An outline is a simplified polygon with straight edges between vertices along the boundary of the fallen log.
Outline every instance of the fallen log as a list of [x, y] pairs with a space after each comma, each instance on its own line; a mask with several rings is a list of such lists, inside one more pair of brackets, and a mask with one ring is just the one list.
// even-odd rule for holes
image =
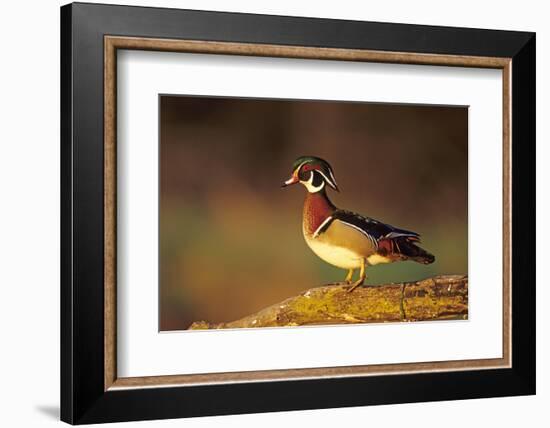
[[193, 330], [202, 329], [246, 328], [315, 325], [385, 322], [401, 322], [458, 319], [468, 319], [468, 277], [464, 275], [445, 275], [426, 279], [421, 281], [359, 287], [350, 293], [344, 285], [327, 285], [309, 289], [295, 296], [261, 310], [238, 320], [216, 324], [205, 321], [196, 321], [188, 328]]

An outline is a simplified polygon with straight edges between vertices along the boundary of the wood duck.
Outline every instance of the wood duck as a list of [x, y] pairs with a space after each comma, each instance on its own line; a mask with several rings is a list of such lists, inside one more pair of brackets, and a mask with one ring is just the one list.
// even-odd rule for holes
[[[329, 199], [326, 192], [327, 186], [339, 192], [332, 168], [325, 160], [312, 156], [298, 157], [294, 163], [291, 177], [283, 183], [282, 188], [299, 182], [308, 190], [303, 209], [303, 234], [308, 245], [315, 254], [328, 263], [343, 269], [347, 269], [348, 273], [343, 283], [351, 286], [348, 291], [352, 291], [366, 280], [365, 267], [390, 262], [410, 260], [427, 265], [435, 261], [435, 257], [417, 245], [420, 241], [420, 235], [414, 232], [394, 227], [371, 218], [336, 208]], [[355, 269], [360, 269], [359, 278], [353, 283], [353, 274]]]

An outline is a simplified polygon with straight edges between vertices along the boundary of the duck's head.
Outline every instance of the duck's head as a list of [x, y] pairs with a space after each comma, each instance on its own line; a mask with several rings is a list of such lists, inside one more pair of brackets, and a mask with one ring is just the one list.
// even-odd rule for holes
[[284, 182], [283, 187], [298, 183], [303, 184], [310, 193], [315, 193], [324, 189], [326, 185], [331, 186], [334, 190], [339, 191], [332, 168], [328, 162], [320, 158], [312, 156], [302, 156], [295, 161], [292, 167], [292, 174], [290, 178]]

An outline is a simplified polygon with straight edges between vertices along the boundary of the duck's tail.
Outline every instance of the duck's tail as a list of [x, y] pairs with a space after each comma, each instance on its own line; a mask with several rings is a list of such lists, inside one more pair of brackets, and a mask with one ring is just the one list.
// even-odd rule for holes
[[395, 244], [394, 248], [398, 253], [401, 257], [402, 255], [404, 259], [408, 259], [423, 264], [432, 264], [435, 260], [435, 256], [425, 250], [417, 245], [421, 241], [419, 241], [418, 237], [408, 236], [401, 237], [395, 238]]

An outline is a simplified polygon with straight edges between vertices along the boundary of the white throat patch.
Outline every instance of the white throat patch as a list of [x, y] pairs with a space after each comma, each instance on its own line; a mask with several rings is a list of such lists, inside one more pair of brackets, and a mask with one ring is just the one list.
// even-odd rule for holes
[[308, 180], [309, 181], [300, 181], [306, 188], [307, 189], [309, 193], [314, 193], [318, 192], [323, 189], [325, 185], [325, 181], [321, 179], [321, 184], [317, 187], [313, 185], [314, 171], [310, 171], [310, 176]]

